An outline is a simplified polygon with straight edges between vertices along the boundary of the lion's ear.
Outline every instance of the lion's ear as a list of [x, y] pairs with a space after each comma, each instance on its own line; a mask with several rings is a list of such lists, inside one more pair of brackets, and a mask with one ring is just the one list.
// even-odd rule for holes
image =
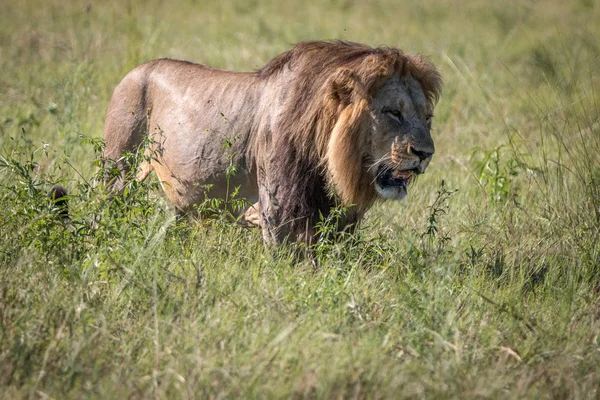
[[351, 70], [344, 68], [340, 68], [333, 74], [328, 83], [328, 94], [329, 98], [343, 105], [354, 103], [362, 99], [366, 99], [367, 93], [366, 88], [357, 75]]

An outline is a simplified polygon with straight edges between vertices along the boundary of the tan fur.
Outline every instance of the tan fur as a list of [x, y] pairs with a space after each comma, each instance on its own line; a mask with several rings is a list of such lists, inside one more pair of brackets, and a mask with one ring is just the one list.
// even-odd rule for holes
[[[316, 222], [338, 203], [350, 207], [346, 219], [339, 224], [340, 229], [355, 224], [378, 197], [400, 196], [394, 187], [375, 190], [376, 171], [394, 170], [394, 175], [411, 178], [413, 174], [424, 172], [434, 150], [427, 115], [431, 113], [440, 93], [441, 78], [434, 66], [424, 57], [408, 55], [395, 48], [373, 48], [361, 44], [342, 42], [303, 42], [276, 57], [257, 72], [241, 73], [218, 70], [202, 65], [168, 59], [156, 60], [140, 66], [128, 74], [115, 90], [108, 110], [104, 135], [106, 142], [105, 159], [113, 161], [123, 173], [109, 184], [117, 191], [123, 188], [129, 167], [122, 157], [125, 152], [135, 152], [147, 134], [152, 138], [152, 161], [143, 163], [136, 177], [143, 180], [152, 170], [156, 172], [169, 198], [181, 211], [190, 211], [205, 198], [206, 185], [212, 185], [208, 196], [227, 197], [233, 187], [239, 187], [239, 196], [246, 198], [254, 205], [244, 214], [248, 223], [260, 225], [266, 242], [279, 243], [285, 240], [313, 242]], [[390, 108], [406, 114], [406, 123], [396, 123], [388, 112]], [[227, 183], [226, 172], [231, 162], [239, 167], [239, 172]]]
[[340, 197], [343, 203], [347, 205], [353, 204], [363, 211], [375, 200], [374, 193], [368, 187], [372, 178], [365, 176], [362, 163], [356, 162], [362, 158], [362, 152], [366, 149], [364, 140], [365, 130], [360, 127], [368, 110], [367, 100], [359, 99], [356, 103], [345, 108], [341, 113], [332, 131], [328, 144], [325, 158], [328, 172], [336, 194]]

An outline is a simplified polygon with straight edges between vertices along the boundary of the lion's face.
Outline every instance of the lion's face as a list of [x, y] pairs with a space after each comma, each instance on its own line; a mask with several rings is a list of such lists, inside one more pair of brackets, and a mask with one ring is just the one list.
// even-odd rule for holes
[[403, 77], [393, 76], [385, 81], [382, 87], [374, 96], [370, 106], [370, 121], [371, 162], [369, 169], [373, 176], [375, 188], [380, 197], [387, 199], [402, 200], [407, 194], [407, 189], [418, 174], [422, 174], [426, 169], [434, 153], [434, 143], [430, 134], [432, 117], [432, 110], [418, 81], [409, 76]]

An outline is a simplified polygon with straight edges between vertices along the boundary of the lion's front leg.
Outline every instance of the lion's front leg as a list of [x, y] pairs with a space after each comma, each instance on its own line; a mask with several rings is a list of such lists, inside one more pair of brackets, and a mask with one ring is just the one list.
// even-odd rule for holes
[[300, 156], [298, 151], [289, 143], [284, 135], [277, 135], [277, 139], [267, 148], [263, 152], [269, 156], [257, 161], [257, 182], [259, 193], [260, 224], [265, 242], [270, 244], [277, 245], [287, 241], [310, 245], [315, 240], [315, 226], [321, 215], [327, 215], [331, 205], [322, 171], [315, 165]]
[[[278, 245], [287, 241], [299, 243], [311, 244], [314, 238], [314, 223], [312, 223], [308, 215], [297, 212], [298, 205], [288, 200], [288, 193], [277, 184], [270, 185], [259, 185], [259, 204], [260, 224], [265, 242], [272, 245]], [[295, 200], [299, 202], [303, 200], [299, 199]]]
[[266, 181], [262, 184], [259, 184], [259, 222], [265, 242], [272, 245], [276, 245], [280, 244], [285, 240], [289, 233], [285, 228], [285, 225], [282, 224], [282, 211], [277, 194], [279, 187], [278, 185], [269, 185]]

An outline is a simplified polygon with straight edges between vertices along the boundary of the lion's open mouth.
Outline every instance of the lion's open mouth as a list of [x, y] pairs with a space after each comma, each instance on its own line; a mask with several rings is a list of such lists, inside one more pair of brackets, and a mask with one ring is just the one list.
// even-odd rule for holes
[[400, 186], [406, 188], [407, 184], [407, 179], [402, 175], [395, 173], [392, 169], [388, 169], [384, 171], [382, 166], [380, 166], [377, 176], [377, 183], [382, 187], [389, 187]]
[[409, 184], [413, 179], [415, 172], [411, 170], [407, 170], [399, 171], [392, 168], [387, 168], [382, 165], [380, 165], [377, 170], [376, 185], [377, 192], [384, 198], [389, 199], [395, 199], [402, 200], [408, 193], [407, 188]]

